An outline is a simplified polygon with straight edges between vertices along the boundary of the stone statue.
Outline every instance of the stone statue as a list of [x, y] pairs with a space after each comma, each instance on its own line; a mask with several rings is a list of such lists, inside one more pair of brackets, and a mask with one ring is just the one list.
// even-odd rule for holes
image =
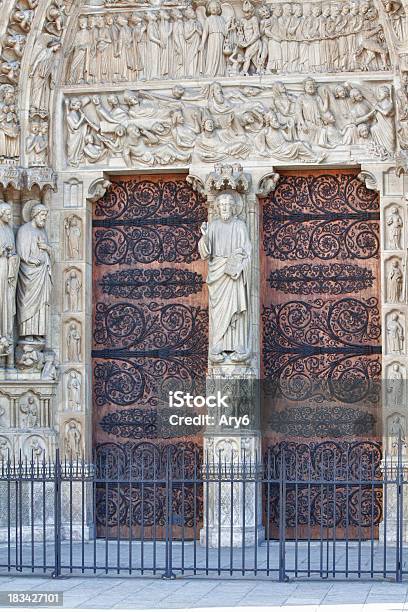
[[405, 428], [400, 415], [396, 414], [393, 417], [389, 425], [388, 432], [391, 453], [394, 455], [398, 455], [399, 444], [405, 441]]
[[227, 33], [227, 24], [222, 14], [222, 7], [219, 0], [210, 0], [206, 7], [206, 13], [207, 17], [204, 23], [202, 39], [199, 49], [201, 53], [206, 53], [203, 73], [207, 76], [214, 77], [219, 75], [224, 76], [226, 66], [224, 52], [224, 43]]
[[76, 270], [71, 270], [65, 284], [65, 290], [67, 301], [67, 310], [74, 312], [80, 310], [81, 304], [81, 294], [82, 284]]
[[22, 427], [29, 428], [38, 427], [38, 405], [34, 397], [31, 396], [26, 399], [28, 400], [20, 402], [20, 410], [24, 416], [22, 418]]
[[201, 257], [209, 261], [207, 281], [209, 292], [211, 331], [209, 358], [214, 363], [222, 363], [228, 355], [232, 361], [237, 363], [246, 361], [250, 355], [249, 337], [248, 336], [249, 283], [251, 252], [251, 243], [245, 222], [237, 217], [237, 201], [232, 193], [225, 192], [218, 195], [216, 201], [219, 216], [208, 224], [203, 222], [201, 229], [202, 235], [198, 246]]
[[64, 225], [66, 239], [67, 249], [67, 254], [69, 259], [77, 260], [80, 256], [81, 246], [81, 239], [82, 235], [80, 221], [76, 216], [71, 216], [65, 220]]
[[394, 363], [391, 370], [390, 374], [388, 375], [387, 386], [387, 405], [394, 408], [403, 405], [404, 397], [404, 379], [399, 364]]
[[44, 364], [41, 375], [41, 379], [52, 380], [57, 380], [58, 376], [58, 365], [55, 354], [53, 350], [49, 350], [44, 352]]
[[65, 450], [67, 455], [71, 457], [78, 457], [81, 453], [81, 441], [82, 437], [79, 423], [73, 419], [66, 424], [65, 429]]
[[403, 273], [401, 269], [399, 260], [393, 260], [390, 271], [387, 278], [388, 284], [387, 283], [388, 293], [388, 302], [392, 303], [396, 303], [400, 302], [402, 297], [403, 283]]
[[45, 47], [40, 50], [33, 62], [31, 68], [30, 77], [32, 81], [31, 96], [30, 100], [32, 109], [41, 110], [48, 113], [50, 93], [55, 84], [56, 56], [61, 47], [61, 42], [59, 38], [51, 38]]
[[1, 462], [8, 461], [10, 458], [10, 445], [7, 439], [3, 438], [0, 438], [0, 458]]
[[31, 457], [38, 460], [44, 456], [45, 454], [45, 448], [44, 448], [42, 440], [38, 437], [33, 437], [30, 441], [30, 443], [28, 447], [29, 455]]
[[393, 206], [389, 215], [386, 220], [388, 228], [388, 244], [389, 248], [397, 250], [401, 250], [401, 238], [403, 225], [403, 221], [397, 206]]
[[390, 319], [387, 323], [386, 329], [388, 337], [388, 350], [392, 353], [401, 354], [404, 349], [404, 344], [405, 338], [404, 329], [399, 320], [399, 315], [396, 313], [392, 313]]
[[67, 383], [67, 388], [68, 406], [69, 410], [74, 411], [79, 411], [81, 408], [81, 381], [77, 372], [75, 371], [71, 371], [68, 378]]
[[80, 362], [81, 348], [81, 335], [77, 325], [74, 321], [68, 327], [66, 340], [67, 346], [67, 356], [69, 361], [76, 362]]
[[32, 200], [24, 204], [23, 217], [26, 222], [19, 229], [17, 235], [17, 252], [20, 258], [20, 264], [17, 288], [17, 308], [19, 328], [19, 335], [27, 340], [39, 339], [43, 341], [49, 329], [49, 308], [52, 283], [51, 272], [51, 257], [52, 253], [45, 227], [48, 211], [47, 207], [38, 201]]
[[18, 158], [20, 153], [20, 142], [19, 144], [20, 131], [19, 122], [16, 105], [16, 91], [14, 86], [8, 84], [0, 85], [0, 159], [11, 158]]
[[[13, 231], [10, 226], [12, 218], [12, 211], [10, 205], [4, 202], [0, 201], [0, 338], [7, 340], [8, 347], [12, 346], [13, 338], [13, 327], [15, 312], [15, 297], [19, 260], [16, 253], [15, 242]], [[0, 355], [4, 354], [8, 354], [8, 350], [4, 353], [0, 348]]]

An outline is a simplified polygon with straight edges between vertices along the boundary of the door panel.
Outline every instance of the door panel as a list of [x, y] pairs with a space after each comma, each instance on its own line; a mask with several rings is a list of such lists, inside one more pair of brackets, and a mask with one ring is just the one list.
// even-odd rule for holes
[[[357, 171], [322, 171], [283, 172], [274, 192], [262, 201], [261, 274], [262, 282], [262, 368], [264, 383], [264, 451], [275, 459], [281, 455], [284, 445], [293, 465], [303, 466], [307, 473], [316, 476], [324, 463], [327, 475], [336, 473], [355, 479], [355, 465], [369, 456], [375, 471], [380, 469], [381, 328], [379, 250], [379, 198], [376, 192], [367, 190], [357, 178]], [[318, 518], [322, 492], [317, 488], [310, 491], [305, 487], [288, 492], [288, 508], [292, 516], [288, 524], [288, 535], [296, 533], [300, 537], [319, 536], [322, 517]], [[314, 530], [302, 529], [306, 519], [296, 512], [289, 504], [301, 503], [303, 495], [311, 496], [316, 515]], [[347, 526], [349, 537], [363, 532], [351, 514], [339, 512], [335, 521], [338, 537]], [[338, 492], [340, 508], [351, 502], [357, 491], [351, 487], [349, 491]], [[276, 533], [276, 511], [271, 523], [272, 532]], [[374, 510], [378, 514], [378, 496], [374, 494]], [[277, 503], [277, 493], [271, 504]]]
[[[98, 468], [102, 476], [127, 480], [163, 479], [163, 486], [126, 486], [100, 487], [97, 493], [99, 535], [126, 536], [130, 528], [137, 537], [142, 519], [148, 527], [143, 536], [149, 537], [149, 527], [159, 538], [165, 521], [164, 484], [167, 461], [171, 461], [173, 466], [201, 452], [202, 438], [199, 428], [170, 426], [165, 401], [167, 388], [197, 390], [205, 375], [207, 360], [208, 321], [206, 287], [204, 280], [205, 264], [199, 258], [197, 244], [200, 237], [200, 225], [206, 218], [204, 200], [192, 190], [182, 175], [140, 176], [117, 178], [102, 199], [96, 203], [93, 214], [93, 347], [94, 443]], [[183, 493], [174, 490], [173, 512], [186, 538], [196, 518], [184, 510], [194, 507], [188, 487], [184, 487]]]

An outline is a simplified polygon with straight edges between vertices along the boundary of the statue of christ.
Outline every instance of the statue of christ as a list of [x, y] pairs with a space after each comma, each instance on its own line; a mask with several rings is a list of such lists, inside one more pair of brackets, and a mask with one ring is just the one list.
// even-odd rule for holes
[[238, 363], [247, 361], [250, 355], [248, 333], [249, 287], [251, 245], [246, 223], [236, 216], [236, 202], [232, 193], [221, 193], [216, 200], [218, 217], [209, 223], [203, 223], [201, 227], [202, 235], [198, 246], [201, 257], [209, 261], [207, 281], [209, 293], [210, 319], [210, 345], [209, 358], [212, 363], [222, 363], [228, 355], [232, 362]]

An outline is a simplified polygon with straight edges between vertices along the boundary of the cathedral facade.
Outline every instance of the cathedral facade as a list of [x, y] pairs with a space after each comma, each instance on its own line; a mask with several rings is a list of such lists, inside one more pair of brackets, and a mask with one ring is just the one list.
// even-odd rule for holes
[[[408, 64], [408, 4], [406, 0], [341, 0], [326, 2], [127, 0], [10, 0], [0, 8], [0, 453], [52, 458], [59, 447], [61, 454], [89, 461], [121, 457], [123, 463], [148, 450], [160, 459], [169, 446], [184, 453], [206, 452], [215, 457], [263, 457], [283, 441], [313, 454], [323, 448], [369, 447], [377, 460], [394, 453], [395, 440], [405, 437], [407, 425], [405, 385], [408, 369], [407, 336]], [[251, 424], [238, 433], [233, 427], [170, 426], [162, 389], [229, 390], [235, 399], [259, 383], [273, 381], [273, 409], [258, 408], [250, 401]]]

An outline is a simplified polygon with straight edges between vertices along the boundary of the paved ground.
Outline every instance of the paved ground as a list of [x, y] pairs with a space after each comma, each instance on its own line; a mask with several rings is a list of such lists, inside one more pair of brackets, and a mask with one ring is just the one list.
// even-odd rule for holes
[[[300, 544], [297, 549], [292, 543], [287, 543], [287, 559], [289, 582], [279, 584], [276, 571], [270, 578], [264, 572], [257, 576], [250, 572], [243, 577], [240, 571], [235, 572], [233, 578], [220, 579], [216, 572], [218, 560], [217, 550], [211, 550], [209, 556], [210, 576], [205, 576], [206, 558], [205, 549], [196, 546], [196, 567], [200, 568], [197, 576], [193, 576], [192, 563], [194, 548], [192, 543], [173, 545], [173, 561], [177, 566], [184, 555], [185, 576], [176, 571], [176, 580], [162, 580], [160, 571], [155, 575], [140, 576], [139, 571], [142, 555], [145, 569], [151, 564], [153, 551], [151, 543], [132, 543], [132, 564], [134, 575], [128, 576], [126, 570], [130, 550], [122, 542], [118, 553], [117, 543], [98, 541], [95, 546], [90, 542], [83, 548], [79, 545], [63, 545], [62, 561], [66, 566], [62, 573], [67, 574], [71, 559], [78, 568], [72, 576], [57, 580], [50, 578], [54, 551], [52, 546], [23, 547], [20, 559], [29, 564], [32, 557], [38, 566], [46, 553], [47, 568], [42, 577], [38, 567], [33, 576], [28, 566], [20, 576], [13, 570], [8, 574], [5, 561], [15, 562], [16, 551], [0, 545], [0, 591], [62, 591], [64, 595], [64, 609], [78, 608], [83, 609], [192, 610], [196, 612], [211, 612], [216, 609], [228, 612], [234, 608], [241, 612], [271, 612], [278, 609], [287, 612], [297, 610], [330, 612], [385, 612], [408, 611], [408, 573], [404, 575], [404, 583], [398, 584], [391, 580], [395, 569], [395, 550], [391, 545], [385, 549], [381, 543], [350, 543], [347, 551], [343, 543], [337, 542], [335, 552], [322, 548], [318, 542]], [[336, 580], [297, 577], [293, 572], [295, 557], [298, 566], [307, 569], [308, 563], [315, 572], [322, 566], [326, 570], [333, 570], [333, 560], [336, 559], [336, 570], [341, 570]], [[370, 572], [370, 568], [381, 570], [385, 552], [390, 576], [386, 580], [378, 573], [375, 580], [363, 579], [369, 574], [362, 574], [362, 578], [341, 579], [347, 555], [349, 568]], [[99, 567], [95, 575], [81, 576], [81, 563], [91, 564], [95, 558]], [[265, 569], [267, 547], [265, 543], [257, 549], [257, 567]], [[277, 568], [278, 545], [274, 542], [269, 548], [270, 568]], [[158, 566], [163, 567], [165, 547], [163, 543], [158, 543], [155, 554]], [[113, 570], [106, 576], [103, 568], [104, 560], [113, 567], [119, 563], [123, 570], [119, 575]], [[228, 549], [223, 549], [219, 566], [228, 569], [230, 560]], [[234, 568], [240, 569], [242, 549], [234, 549]], [[248, 549], [246, 553], [246, 566], [251, 567], [254, 550]], [[404, 554], [404, 571], [408, 570]]]
[[318, 610], [322, 612], [358, 612], [392, 612], [408, 610], [408, 585], [379, 582], [333, 582], [325, 581], [277, 583], [263, 580], [247, 579], [221, 580], [189, 578], [166, 581], [160, 579], [97, 577], [82, 578], [76, 577], [58, 581], [47, 578], [29, 577], [0, 577], [0, 591], [25, 589], [34, 591], [53, 590], [64, 591], [64, 608], [101, 609], [174, 610], [204, 612], [233, 609], [243, 612], [248, 611], [256, 612], [280, 610], [285, 612], [305, 610], [307, 612]]

